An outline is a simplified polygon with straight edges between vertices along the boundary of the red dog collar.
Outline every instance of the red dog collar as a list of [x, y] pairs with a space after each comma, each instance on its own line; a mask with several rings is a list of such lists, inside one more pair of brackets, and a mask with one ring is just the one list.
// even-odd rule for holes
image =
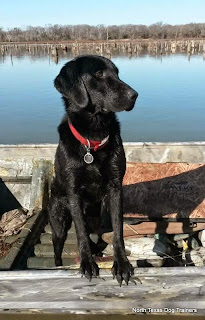
[[68, 122], [70, 129], [73, 134], [77, 140], [78, 140], [84, 145], [87, 147], [92, 148], [96, 151], [100, 148], [104, 147], [107, 143], [109, 138], [109, 135], [101, 141], [89, 140], [85, 138], [82, 136], [81, 135], [70, 122]]

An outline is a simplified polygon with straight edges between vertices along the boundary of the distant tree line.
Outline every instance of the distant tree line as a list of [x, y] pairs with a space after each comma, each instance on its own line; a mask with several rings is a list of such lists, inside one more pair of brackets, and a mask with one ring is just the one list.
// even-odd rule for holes
[[94, 26], [86, 25], [50, 25], [43, 27], [39, 26], [37, 27], [29, 26], [24, 29], [18, 28], [14, 28], [6, 30], [0, 27], [0, 41], [10, 42], [41, 41], [50, 41], [73, 40], [95, 40], [118, 39], [169, 39], [192, 38], [205, 38], [205, 23], [193, 23], [182, 25], [173, 25], [165, 24], [161, 22], [158, 22], [149, 26], [143, 25], [113, 25], [109, 26], [101, 25]]

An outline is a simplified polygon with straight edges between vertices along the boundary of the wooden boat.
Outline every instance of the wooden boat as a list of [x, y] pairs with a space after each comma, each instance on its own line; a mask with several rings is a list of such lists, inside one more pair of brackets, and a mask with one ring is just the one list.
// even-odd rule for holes
[[[64, 259], [68, 264], [66, 270], [50, 270], [54, 265], [48, 249], [51, 245], [50, 227], [46, 226], [46, 209], [49, 193], [49, 188], [53, 173], [53, 164], [55, 152], [57, 145], [51, 144], [39, 145], [0, 145], [0, 214], [21, 207], [26, 208], [35, 213], [29, 219], [20, 233], [7, 238], [8, 243], [13, 244], [10, 251], [0, 261], [1, 270], [23, 269], [20, 271], [0, 271], [0, 283], [3, 285], [9, 281], [11, 288], [3, 297], [0, 304], [2, 309], [19, 310], [37, 309], [61, 312], [64, 310], [75, 313], [86, 313], [86, 309], [93, 313], [120, 313], [124, 314], [143, 313], [136, 308], [142, 304], [147, 313], [172, 313], [188, 313], [187, 308], [196, 308], [199, 314], [205, 314], [204, 267], [143, 268], [135, 269], [135, 278], [140, 277], [142, 283], [135, 286], [131, 283], [128, 287], [119, 289], [115, 280], [111, 280], [110, 272], [102, 262], [101, 274], [107, 280], [95, 279], [89, 284], [86, 279], [81, 279], [76, 268], [68, 268], [73, 262], [72, 257], [64, 255]], [[134, 207], [127, 203], [125, 204], [124, 227], [124, 238], [136, 238], [142, 235], [192, 233], [196, 231], [205, 229], [205, 142], [185, 142], [183, 143], [124, 143], [127, 161], [127, 169], [124, 181], [124, 192], [131, 192], [136, 201]], [[17, 290], [17, 299], [12, 299], [12, 286], [20, 280], [24, 284], [27, 278], [36, 288], [33, 292], [30, 286], [25, 289], [29, 297], [26, 301], [22, 300], [23, 291], [21, 285]], [[51, 289], [47, 304], [44, 298], [44, 293]], [[39, 295], [37, 289], [40, 282], [44, 283]], [[53, 293], [48, 281], [52, 277]], [[160, 309], [161, 311], [149, 311], [149, 308]], [[147, 292], [151, 293], [146, 295], [142, 303], [142, 297]], [[160, 301], [157, 297], [159, 293], [162, 297]], [[138, 295], [138, 286], [142, 289]], [[159, 287], [154, 285], [159, 280]], [[71, 241], [73, 249], [76, 244]], [[43, 242], [36, 244], [37, 239]], [[33, 269], [48, 269], [43, 271]], [[127, 298], [122, 301], [122, 296]], [[194, 287], [198, 288], [193, 292]], [[177, 282], [178, 286], [173, 285]], [[186, 295], [187, 299], [182, 298]]]

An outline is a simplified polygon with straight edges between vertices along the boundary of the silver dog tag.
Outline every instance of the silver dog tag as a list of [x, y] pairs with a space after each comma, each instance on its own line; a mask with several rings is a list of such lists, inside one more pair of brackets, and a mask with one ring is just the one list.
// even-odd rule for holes
[[84, 159], [85, 163], [90, 164], [94, 161], [94, 157], [93, 156], [90, 152], [90, 142], [87, 138], [88, 146], [85, 146], [87, 150], [87, 152], [84, 157]]
[[94, 158], [90, 152], [88, 150], [84, 157], [84, 161], [88, 164], [91, 164], [93, 162]]

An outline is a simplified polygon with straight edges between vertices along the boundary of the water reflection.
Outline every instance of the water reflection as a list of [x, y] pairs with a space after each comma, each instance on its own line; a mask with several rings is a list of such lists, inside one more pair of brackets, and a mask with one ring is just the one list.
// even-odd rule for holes
[[[58, 141], [57, 127], [64, 113], [64, 108], [59, 94], [53, 86], [53, 81], [63, 65], [78, 54], [101, 54], [111, 58], [120, 70], [120, 78], [139, 92], [139, 97], [132, 112], [123, 112], [118, 114], [122, 127], [122, 136], [124, 141], [205, 141], [204, 125], [205, 121], [205, 112], [204, 108], [205, 94], [204, 86], [205, 78], [205, 53], [201, 44], [192, 48], [191, 52], [188, 52], [189, 46], [181, 47], [177, 44], [174, 48], [169, 44], [167, 52], [165, 45], [150, 43], [150, 45], [146, 44], [146, 48], [136, 43], [129, 45], [128, 41], [119, 44], [114, 43], [112, 45], [91, 43], [79, 45], [55, 44], [30, 44], [6, 45], [0, 55], [0, 143], [53, 143]], [[181, 48], [185, 53], [180, 53]]]
[[32, 44], [20, 44], [2, 44], [0, 52], [0, 63], [4, 63], [5, 56], [11, 56], [11, 62], [13, 65], [12, 56], [22, 59], [24, 56], [28, 56], [32, 59], [37, 59], [44, 56], [49, 56], [58, 65], [59, 60], [65, 57], [70, 58], [83, 54], [94, 54], [106, 56], [108, 58], [121, 56], [125, 56], [130, 58], [142, 56], [148, 54], [153, 57], [160, 58], [162, 62], [163, 56], [169, 56], [169, 55], [182, 53], [187, 55], [188, 60], [190, 60], [192, 55], [201, 54], [205, 60], [205, 42], [202, 40], [181, 40], [173, 41], [169, 40], [153, 41], [127, 41], [96, 42], [90, 42], [66, 43], [66, 42], [55, 44], [40, 44], [36, 43]]

